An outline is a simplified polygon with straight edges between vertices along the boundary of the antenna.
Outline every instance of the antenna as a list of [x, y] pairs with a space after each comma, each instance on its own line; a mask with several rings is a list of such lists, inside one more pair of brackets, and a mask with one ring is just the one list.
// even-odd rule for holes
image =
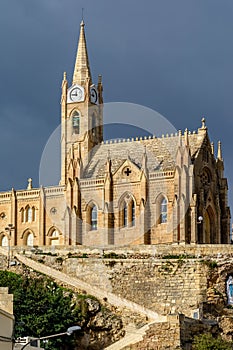
[[84, 8], [82, 8], [82, 21], [84, 21]]

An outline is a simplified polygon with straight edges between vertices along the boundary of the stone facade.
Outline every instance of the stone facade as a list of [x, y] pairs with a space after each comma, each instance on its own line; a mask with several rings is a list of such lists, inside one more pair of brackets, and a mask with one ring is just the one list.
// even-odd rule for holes
[[[65, 245], [88, 245], [94, 246], [175, 243], [229, 243], [230, 231], [230, 212], [227, 200], [227, 181], [223, 173], [224, 167], [220, 142], [218, 146], [217, 157], [214, 153], [214, 147], [210, 142], [204, 118], [200, 128], [192, 133], [187, 130], [163, 137], [152, 136], [141, 138], [103, 142], [103, 84], [100, 75], [97, 84], [93, 84], [87, 52], [84, 24], [82, 21], [72, 85], [70, 87], [65, 73], [62, 83], [61, 108], [61, 178], [59, 186], [34, 189], [30, 178], [27, 190], [0, 192], [0, 246]], [[8, 231], [4, 230], [8, 225]]]

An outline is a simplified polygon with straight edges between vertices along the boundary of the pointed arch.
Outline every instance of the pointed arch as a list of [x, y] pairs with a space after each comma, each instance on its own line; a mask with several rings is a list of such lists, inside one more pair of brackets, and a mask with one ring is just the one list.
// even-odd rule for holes
[[34, 205], [32, 208], [32, 221], [36, 221], [36, 208]]
[[31, 207], [28, 207], [27, 212], [27, 220], [28, 222], [32, 222], [33, 220], [32, 221], [33, 217], [33, 211]]
[[119, 201], [119, 227], [123, 227], [121, 228], [127, 227], [131, 227], [135, 226], [136, 222], [136, 203], [135, 199], [133, 195], [127, 191], [121, 197]]
[[21, 223], [24, 223], [25, 221], [25, 211], [23, 207], [20, 209], [20, 211]]
[[93, 201], [92, 201], [90, 202], [89, 202], [86, 208], [86, 220], [89, 225], [91, 231], [96, 231], [98, 228], [98, 208], [97, 204]]
[[128, 207], [126, 202], [124, 200], [123, 205], [123, 221], [122, 219], [123, 223], [122, 221], [123, 225], [121, 226], [126, 227], [128, 226]]
[[80, 113], [76, 110], [75, 109], [72, 113], [72, 129], [74, 134], [80, 134]]
[[36, 221], [36, 208], [37, 207], [28, 205], [24, 208], [21, 208], [20, 210], [21, 216], [21, 220], [22, 224], [24, 221], [24, 223], [28, 222], [30, 223]]
[[28, 246], [32, 246], [34, 245], [34, 241], [35, 235], [33, 231], [29, 229], [27, 229], [23, 232], [22, 237], [23, 241], [23, 245]]
[[2, 235], [1, 238], [1, 246], [4, 247], [8, 247], [9, 243], [9, 240], [7, 236], [6, 235]]
[[33, 246], [34, 238], [34, 236], [32, 232], [28, 233], [26, 244], [28, 246]]
[[160, 205], [160, 223], [166, 223], [167, 221], [167, 200], [165, 197], [161, 200]]
[[28, 211], [30, 207], [28, 206], [30, 205], [27, 205], [24, 210], [24, 222], [28, 222]]
[[214, 212], [211, 206], [209, 205], [204, 214], [204, 220], [203, 218], [204, 226], [204, 236], [205, 242], [203, 243], [214, 243], [216, 236], [216, 222]]
[[91, 230], [97, 230], [98, 220], [98, 210], [96, 205], [94, 205], [91, 209], [91, 214], [90, 212], [91, 220]]
[[60, 241], [61, 235], [60, 231], [54, 226], [50, 228], [47, 234], [47, 235], [49, 238], [49, 245], [54, 246], [60, 245]]
[[156, 201], [156, 215], [158, 224], [163, 224], [167, 223], [168, 219], [168, 201], [166, 196], [162, 193], [161, 193], [157, 196]]

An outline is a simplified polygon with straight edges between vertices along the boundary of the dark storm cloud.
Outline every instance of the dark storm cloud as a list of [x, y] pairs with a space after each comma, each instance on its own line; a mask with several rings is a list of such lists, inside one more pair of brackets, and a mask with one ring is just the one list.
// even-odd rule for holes
[[226, 169], [230, 187], [233, 181], [231, 155], [233, 118], [232, 120], [233, 62], [233, 47], [232, 43], [233, 31], [233, 2], [229, 0], [148, 0], [143, 2], [128, 0], [111, 1], [103, 0], [94, 1], [60, 0], [5, 0], [0, 3], [0, 39], [1, 45], [0, 68], [1, 171], [0, 180], [0, 190], [25, 187], [27, 177], [33, 177], [37, 186], [40, 155], [47, 139], [60, 121], [60, 88], [63, 70], [67, 71], [69, 78], [71, 77], [77, 45], [81, 8], [85, 7], [84, 13], [86, 25], [86, 33], [93, 78], [97, 78], [98, 73], [103, 74], [105, 101], [126, 101], [141, 104], [155, 109], [168, 119], [178, 129], [198, 129], [201, 118], [205, 114], [210, 134], [216, 145], [219, 138], [222, 142]]

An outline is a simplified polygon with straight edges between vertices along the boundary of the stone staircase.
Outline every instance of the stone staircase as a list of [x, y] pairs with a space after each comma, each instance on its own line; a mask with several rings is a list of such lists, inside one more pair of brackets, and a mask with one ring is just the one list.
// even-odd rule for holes
[[105, 348], [104, 350], [126, 350], [129, 345], [135, 344], [143, 340], [143, 338], [146, 334], [146, 331], [149, 330], [150, 325], [154, 323], [155, 322], [152, 322], [140, 328], [133, 327], [132, 324], [130, 327], [126, 327], [126, 333], [124, 337], [125, 338], [123, 338], [111, 345]]
[[[15, 258], [20, 262], [30, 268], [34, 270], [44, 274], [67, 285], [73, 286], [79, 290], [85, 290], [85, 292], [94, 296], [100, 300], [106, 299], [109, 304], [113, 305], [122, 309], [128, 309], [134, 313], [138, 313], [147, 316], [150, 321], [152, 322], [138, 329], [133, 324], [126, 326], [126, 334], [124, 338], [120, 340], [105, 349], [112, 350], [117, 350], [124, 349], [131, 344], [141, 341], [149, 328], [150, 324], [154, 323], [163, 322], [167, 322], [167, 317], [161, 315], [138, 304], [116, 295], [110, 292], [87, 283], [77, 278], [71, 277], [57, 270], [19, 254], [14, 254]], [[8, 252], [4, 248], [0, 248], [0, 254], [8, 256]]]
[[101, 301], [105, 298], [107, 298], [108, 303], [121, 308], [126, 308], [132, 311], [140, 314], [145, 315], [151, 320], [158, 322], [166, 322], [167, 318], [166, 316], [162, 316], [155, 312], [146, 308], [143, 306], [123, 298], [103, 289], [89, 284], [77, 278], [71, 277], [57, 270], [37, 262], [31, 259], [19, 254], [14, 255], [17, 259], [17, 260], [36, 271], [37, 271], [68, 285], [72, 286], [80, 290], [85, 290], [89, 294], [93, 295]]

